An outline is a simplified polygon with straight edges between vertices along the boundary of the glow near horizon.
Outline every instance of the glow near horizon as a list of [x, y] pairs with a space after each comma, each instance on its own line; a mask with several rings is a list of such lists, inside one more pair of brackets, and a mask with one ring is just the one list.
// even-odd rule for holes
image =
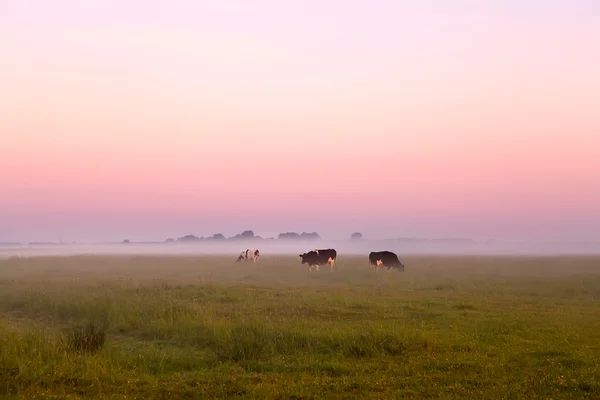
[[62, 0], [53, 3], [9, 0], [0, 5], [0, 44], [5, 57], [0, 66], [0, 188], [0, 241], [116, 239], [150, 240], [194, 234], [204, 237], [220, 231], [229, 237], [248, 228], [266, 237], [285, 231], [317, 231], [324, 237], [346, 237], [357, 230], [370, 237], [432, 236], [585, 238], [600, 236], [600, 69], [600, 4], [593, 1], [455, 1], [290, 1], [171, 1], [88, 1]]

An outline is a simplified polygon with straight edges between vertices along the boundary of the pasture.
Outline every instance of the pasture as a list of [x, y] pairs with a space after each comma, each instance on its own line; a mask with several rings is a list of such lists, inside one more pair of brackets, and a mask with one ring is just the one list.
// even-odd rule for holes
[[91, 256], [16, 258], [0, 260], [0, 394], [3, 398], [50, 399], [61, 398], [214, 399], [239, 398], [292, 399], [379, 399], [412, 398], [525, 399], [600, 398], [600, 257], [399, 256], [406, 267], [405, 273], [369, 270], [367, 257], [339, 254], [335, 270], [308, 271], [297, 255], [271, 256], [262, 253], [258, 263], [235, 263], [236, 256]]

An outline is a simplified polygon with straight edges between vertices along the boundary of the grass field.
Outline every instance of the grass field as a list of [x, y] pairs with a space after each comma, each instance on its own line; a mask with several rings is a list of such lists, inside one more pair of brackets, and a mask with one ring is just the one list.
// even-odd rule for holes
[[[226, 398], [317, 399], [469, 398], [474, 399], [600, 398], [600, 257], [447, 257], [443, 256], [401, 257], [407, 272], [370, 271], [365, 257], [339, 256], [337, 270], [308, 271], [297, 256], [263, 256], [258, 263], [234, 264], [235, 256], [79, 256], [0, 260], [0, 395], [4, 398], [135, 398], [139, 399]], [[86, 340], [84, 328], [92, 324], [97, 331]]]

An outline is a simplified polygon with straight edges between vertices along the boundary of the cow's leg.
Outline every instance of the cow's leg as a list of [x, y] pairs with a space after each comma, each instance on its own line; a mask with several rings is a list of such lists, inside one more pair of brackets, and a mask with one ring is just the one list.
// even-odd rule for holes
[[316, 270], [318, 273], [319, 269], [319, 264], [317, 264], [316, 266]]

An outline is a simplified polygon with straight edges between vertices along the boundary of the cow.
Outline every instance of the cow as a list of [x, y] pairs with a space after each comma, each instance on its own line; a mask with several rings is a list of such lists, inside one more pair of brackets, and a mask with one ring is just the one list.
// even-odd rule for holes
[[400, 271], [404, 272], [404, 266], [399, 260], [396, 254], [392, 252], [388, 251], [382, 251], [378, 252], [371, 252], [369, 255], [369, 267], [375, 267], [377, 272], [380, 265], [387, 268], [389, 273], [394, 268]]
[[236, 263], [244, 261], [249, 261], [251, 258], [255, 264], [256, 263], [260, 257], [260, 253], [258, 249], [254, 250], [247, 249], [247, 250], [242, 252], [238, 257], [236, 261]]
[[307, 263], [309, 266], [309, 271], [312, 271], [312, 267], [316, 267], [316, 270], [319, 271], [319, 265], [330, 264], [330, 271], [332, 271], [337, 257], [337, 253], [335, 249], [316, 249], [298, 256], [302, 259], [301, 263], [303, 264]]

